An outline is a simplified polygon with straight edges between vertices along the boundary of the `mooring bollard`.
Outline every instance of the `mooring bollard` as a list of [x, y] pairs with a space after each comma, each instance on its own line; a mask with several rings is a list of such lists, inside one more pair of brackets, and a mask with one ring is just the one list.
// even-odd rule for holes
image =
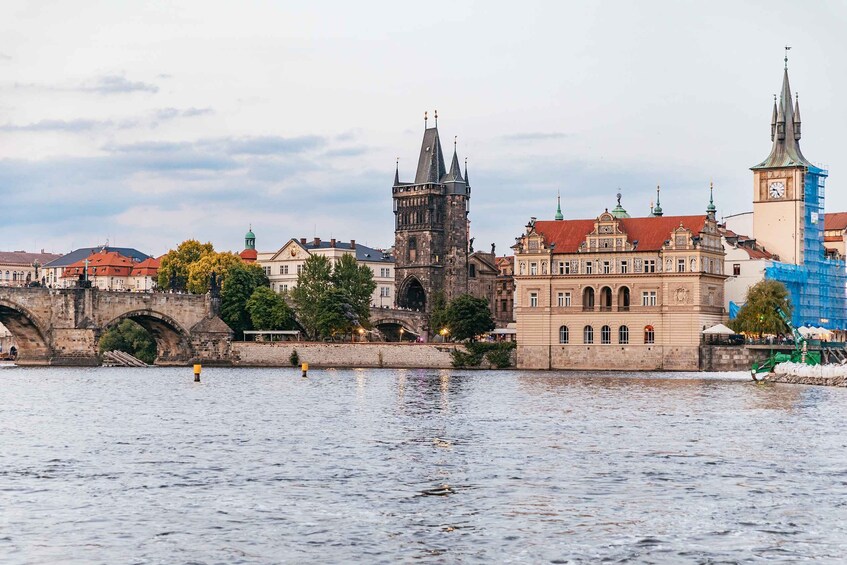
[[307, 377], [308, 367], [308, 363], [305, 363], [305, 362], [301, 364], [302, 376], [303, 378]]
[[194, 370], [194, 382], [200, 382], [200, 376], [202, 368], [201, 364], [194, 364], [193, 368]]

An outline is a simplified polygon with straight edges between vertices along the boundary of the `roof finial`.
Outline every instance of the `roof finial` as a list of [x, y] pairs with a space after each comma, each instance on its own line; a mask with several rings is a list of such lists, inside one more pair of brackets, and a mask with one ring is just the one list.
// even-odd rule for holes
[[653, 210], [653, 215], [656, 216], [662, 216], [663, 212], [660, 203], [660, 185], [657, 184], [657, 193], [656, 204]]
[[454, 152], [456, 152], [457, 148], [457, 136], [454, 136]]
[[788, 52], [791, 48], [791, 47], [786, 45], [785, 48], [785, 55], [784, 60], [785, 68], [787, 71], [788, 56]]
[[620, 207], [622, 195], [619, 188], [619, 191], [616, 196], [617, 200], [617, 203]]
[[437, 129], [438, 115], [437, 110], [438, 109], [434, 110], [434, 114], [435, 126]]
[[707, 207], [707, 213], [713, 215], [715, 214], [716, 208], [714, 204], [713, 197], [713, 181], [714, 180], [710, 179], [710, 195], [709, 204]]
[[428, 117], [428, 113], [426, 110], [424, 113], [425, 129], [427, 128]]
[[557, 191], [557, 211], [555, 216], [555, 220], [563, 220], [563, 215], [561, 210], [560, 191]]

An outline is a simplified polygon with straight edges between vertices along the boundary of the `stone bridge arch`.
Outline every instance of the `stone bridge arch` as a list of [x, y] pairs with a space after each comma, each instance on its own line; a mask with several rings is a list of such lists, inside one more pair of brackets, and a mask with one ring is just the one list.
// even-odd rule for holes
[[[103, 325], [101, 330], [105, 331], [115, 326], [125, 319], [131, 319], [140, 325], [152, 336], [156, 343], [157, 354], [155, 364], [160, 365], [185, 364], [193, 359], [195, 355], [189, 330], [185, 328], [174, 319], [157, 311], [148, 309], [139, 309], [122, 313]], [[100, 333], [97, 337], [98, 349], [99, 347]]]
[[428, 329], [428, 321], [426, 315], [420, 312], [411, 311], [396, 309], [373, 308], [371, 312], [370, 323], [382, 333], [388, 341], [396, 341], [400, 339], [400, 334], [399, 329], [402, 328], [405, 333], [409, 333], [415, 336], [421, 336], [426, 337]]
[[21, 305], [6, 299], [0, 299], [0, 321], [9, 331], [13, 335], [18, 354], [16, 363], [20, 365], [49, 365], [53, 356], [53, 348], [49, 339], [49, 334], [42, 321], [26, 308]]

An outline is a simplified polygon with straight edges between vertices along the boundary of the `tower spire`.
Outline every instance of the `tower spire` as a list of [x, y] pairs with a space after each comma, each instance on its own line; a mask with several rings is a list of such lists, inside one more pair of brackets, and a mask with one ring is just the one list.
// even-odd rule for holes
[[555, 216], [555, 220], [563, 220], [563, 215], [561, 209], [561, 205], [560, 192], [557, 192], [557, 210]]
[[653, 210], [653, 215], [657, 217], [662, 217], [663, 213], [660, 203], [660, 185], [657, 185], [657, 191], [656, 189], [657, 195], [655, 208], [654, 206]]
[[400, 184], [399, 177], [399, 157], [397, 157], [396, 160], [395, 177], [394, 182], [394, 186], [398, 186]]
[[464, 178], [465, 182], [469, 185], [469, 181], [467, 164], [468, 160], [465, 156], [464, 163]]
[[778, 117], [777, 99], [777, 95], [774, 93], [774, 101], [772, 114], [771, 129], [771, 140], [774, 141], [776, 132], [776, 128]]
[[710, 180], [710, 193], [709, 204], [707, 207], [707, 215], [711, 218], [709, 219], [714, 219], [716, 211], [716, 208], [714, 204], [713, 197], [713, 182], [714, 181]]
[[437, 110], [438, 109], [434, 110], [434, 116], [435, 126], [437, 129], [438, 125], [438, 114]]

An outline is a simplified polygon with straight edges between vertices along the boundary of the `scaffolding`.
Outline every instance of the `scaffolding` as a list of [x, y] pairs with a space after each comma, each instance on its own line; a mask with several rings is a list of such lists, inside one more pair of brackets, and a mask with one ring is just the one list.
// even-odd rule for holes
[[805, 172], [804, 187], [804, 243], [802, 263], [798, 265], [774, 262], [765, 271], [765, 278], [782, 282], [787, 287], [793, 307], [792, 322], [795, 326], [811, 325], [837, 329], [847, 329], [847, 272], [844, 261], [826, 258], [824, 244], [824, 221], [825, 181], [828, 175], [827, 171], [810, 165]]

